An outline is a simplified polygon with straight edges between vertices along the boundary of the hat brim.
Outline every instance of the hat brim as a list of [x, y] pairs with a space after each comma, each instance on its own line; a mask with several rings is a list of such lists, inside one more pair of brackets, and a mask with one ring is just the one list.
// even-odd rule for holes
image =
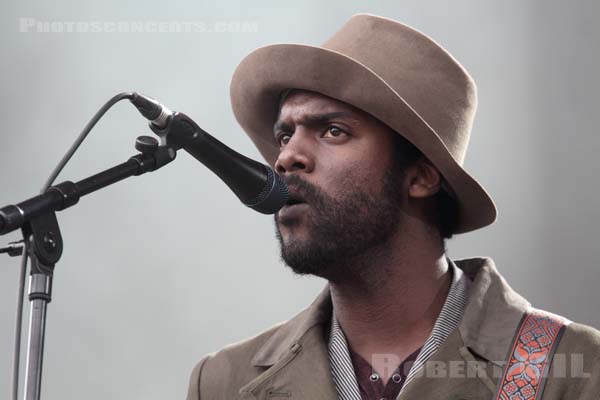
[[283, 90], [293, 88], [314, 91], [345, 102], [369, 113], [396, 131], [416, 146], [442, 174], [458, 203], [458, 221], [455, 233], [463, 233], [489, 225], [495, 221], [497, 213], [493, 200], [479, 183], [465, 171], [453, 157], [437, 134], [402, 97], [379, 76], [365, 65], [343, 54], [322, 47], [293, 44], [276, 44], [259, 48], [248, 55], [236, 69], [231, 82], [230, 93], [233, 111], [236, 119], [249, 136], [267, 162], [273, 167], [280, 151], [273, 136], [273, 126], [277, 119], [279, 96]]

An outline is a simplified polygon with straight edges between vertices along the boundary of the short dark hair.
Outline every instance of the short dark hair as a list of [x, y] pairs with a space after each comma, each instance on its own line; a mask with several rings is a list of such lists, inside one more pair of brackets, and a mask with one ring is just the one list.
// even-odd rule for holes
[[[458, 205], [455, 199], [443, 186], [440, 189], [433, 197], [434, 208], [433, 215], [431, 215], [431, 222], [438, 230], [443, 240], [450, 239], [456, 231], [458, 209]], [[419, 149], [401, 135], [393, 131], [394, 137], [395, 160], [397, 169], [402, 173], [409, 166], [427, 159]], [[442, 183], [444, 178], [442, 177]]]

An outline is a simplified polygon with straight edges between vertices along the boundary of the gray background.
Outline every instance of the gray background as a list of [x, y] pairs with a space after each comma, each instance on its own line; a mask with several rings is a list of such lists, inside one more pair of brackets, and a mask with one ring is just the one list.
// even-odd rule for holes
[[[137, 90], [158, 98], [166, 105], [191, 115], [202, 127], [242, 153], [258, 159], [258, 153], [236, 123], [229, 106], [229, 81], [236, 64], [250, 51], [264, 44], [279, 42], [322, 43], [355, 12], [369, 12], [397, 19], [424, 31], [446, 46], [470, 71], [478, 83], [480, 103], [465, 166], [489, 190], [499, 207], [499, 219], [493, 226], [449, 241], [450, 257], [491, 256], [511, 285], [538, 307], [554, 311], [579, 322], [600, 326], [598, 285], [600, 277], [597, 261], [600, 257], [597, 165], [600, 79], [598, 1], [400, 1], [394, 2], [310, 1], [282, 6], [280, 2], [189, 2], [107, 1], [90, 4], [62, 1], [2, 3], [0, 34], [1, 140], [0, 151], [0, 205], [17, 202], [35, 194], [82, 127], [105, 100], [120, 91]], [[241, 206], [224, 184], [184, 152], [175, 162], [154, 174], [128, 180], [82, 200], [77, 207], [59, 214], [66, 250], [56, 270], [53, 301], [49, 307], [42, 398], [137, 398], [156, 399], [184, 397], [190, 369], [203, 354], [247, 337], [290, 317], [310, 302], [324, 284], [322, 280], [295, 277], [280, 262], [271, 218], [254, 213]], [[101, 122], [58, 180], [77, 180], [122, 161], [134, 153], [134, 139], [147, 131], [144, 121], [128, 103], [120, 103]], [[205, 21], [248, 21], [257, 23], [257, 32], [149, 33], [19, 33], [19, 17], [30, 17], [42, 21]], [[18, 260], [0, 256], [0, 397], [8, 398]], [[0, 245], [19, 237], [14, 234], [2, 237]]]

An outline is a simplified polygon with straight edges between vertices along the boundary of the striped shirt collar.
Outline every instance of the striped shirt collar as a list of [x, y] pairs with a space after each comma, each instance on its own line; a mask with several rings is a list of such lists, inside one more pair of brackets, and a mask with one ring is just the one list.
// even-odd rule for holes
[[[404, 383], [403, 388], [416, 376], [422, 366], [441, 345], [458, 325], [462, 317], [467, 301], [468, 279], [460, 268], [456, 267], [453, 261], [447, 258], [449, 268], [452, 273], [452, 282], [447, 297], [430, 335], [425, 342]], [[340, 400], [361, 400], [356, 376], [354, 371], [345, 336], [335, 316], [335, 310], [332, 311], [331, 326], [328, 348], [329, 361], [333, 380]]]

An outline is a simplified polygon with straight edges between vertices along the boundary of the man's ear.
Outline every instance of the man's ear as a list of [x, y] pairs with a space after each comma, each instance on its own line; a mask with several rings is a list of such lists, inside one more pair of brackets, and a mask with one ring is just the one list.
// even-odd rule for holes
[[430, 161], [425, 158], [421, 158], [408, 168], [408, 172], [407, 176], [409, 179], [408, 196], [415, 198], [424, 198], [432, 196], [440, 190], [441, 184], [441, 177], [439, 171], [432, 165]]

